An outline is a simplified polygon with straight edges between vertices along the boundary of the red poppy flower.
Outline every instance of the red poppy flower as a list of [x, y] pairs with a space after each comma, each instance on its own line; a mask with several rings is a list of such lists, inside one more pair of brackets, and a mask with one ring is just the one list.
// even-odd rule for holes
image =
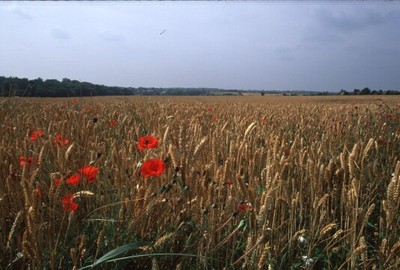
[[159, 176], [165, 172], [165, 163], [160, 159], [150, 159], [152, 160], [145, 161], [142, 165], [140, 169], [140, 174], [146, 178], [153, 176]]
[[140, 137], [138, 143], [139, 141], [138, 148], [139, 150], [146, 149], [156, 148], [158, 145], [158, 141], [156, 137], [150, 136], [142, 136], [144, 137]]
[[43, 137], [43, 133], [44, 134], [42, 130], [35, 130], [37, 131], [33, 131], [30, 133], [30, 137], [31, 141], [36, 141], [38, 137]]
[[61, 134], [57, 134], [56, 136], [55, 134], [55, 143], [59, 146], [64, 146], [68, 144], [69, 142], [69, 140], [68, 139], [63, 137]]
[[79, 176], [81, 175], [77, 173], [73, 175], [67, 179], [66, 180], [66, 184], [73, 185], [78, 185], [76, 184], [80, 183], [81, 177]]
[[247, 212], [251, 210], [251, 204], [247, 202], [242, 202], [244, 203], [240, 203], [237, 208], [237, 212]]
[[233, 183], [233, 181], [231, 180], [225, 180], [224, 183], [226, 185], [232, 185]]
[[61, 178], [58, 178], [54, 180], [54, 184], [56, 188], [57, 187], [61, 184]]
[[93, 183], [96, 176], [99, 171], [99, 168], [89, 165], [85, 165], [85, 166], [77, 170], [87, 179], [88, 183]]
[[78, 208], [78, 204], [73, 201], [73, 195], [71, 194], [66, 194], [62, 199], [63, 209], [68, 213], [73, 212], [71, 211], [76, 211]]
[[22, 168], [25, 164], [28, 169], [33, 164], [37, 162], [36, 158], [31, 157], [27, 157], [27, 158], [26, 160], [24, 156], [21, 156], [20, 159], [20, 165]]
[[381, 145], [385, 144], [389, 141], [387, 139], [382, 136], [378, 136], [380, 137], [377, 139], [378, 144]]
[[386, 114], [387, 119], [390, 120], [396, 120], [396, 116], [393, 114]]
[[265, 126], [267, 123], [267, 119], [263, 118], [261, 121], [261, 124]]
[[109, 122], [111, 123], [109, 123], [111, 127], [113, 127], [117, 125], [117, 122], [113, 120], [111, 121]]
[[39, 186], [38, 188], [37, 186], [36, 191], [38, 195], [39, 200], [43, 199], [42, 198], [42, 192]]

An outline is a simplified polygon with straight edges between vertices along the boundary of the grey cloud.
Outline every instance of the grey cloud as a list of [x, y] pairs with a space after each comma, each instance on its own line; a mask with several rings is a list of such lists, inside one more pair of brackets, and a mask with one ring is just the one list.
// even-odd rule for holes
[[109, 31], [105, 31], [100, 33], [99, 32], [99, 36], [103, 39], [107, 41], [109, 41], [116, 42], [121, 40], [121, 36], [116, 34]]
[[390, 24], [395, 23], [400, 23], [400, 10], [393, 10], [391, 11], [385, 15], [385, 17], [386, 23]]
[[285, 46], [281, 46], [274, 49], [273, 48], [273, 53], [281, 60], [285, 60], [290, 61], [295, 59], [293, 49], [290, 48]]
[[283, 47], [278, 47], [274, 49], [274, 52], [277, 53], [282, 54], [286, 54], [291, 52], [291, 49], [287, 47], [281, 46]]
[[362, 8], [364, 10], [361, 12], [353, 9], [353, 12], [349, 12], [343, 8], [343, 10], [321, 9], [317, 10], [314, 14], [316, 19], [321, 25], [329, 30], [334, 31], [353, 31], [381, 25], [396, 21], [399, 21], [399, 11], [391, 11], [386, 13], [375, 10], [368, 9]]
[[21, 18], [28, 20], [33, 20], [33, 18], [30, 14], [26, 12], [18, 6], [10, 6], [10, 8], [9, 8], [13, 13], [17, 15]]
[[353, 46], [346, 46], [342, 49], [347, 52], [354, 57], [357, 57], [359, 61], [363, 60], [371, 63], [378, 64], [378, 63], [382, 64], [386, 64], [390, 65], [392, 63], [398, 62], [394, 59], [400, 59], [400, 48], [389, 48], [381, 46], [380, 47], [374, 46], [365, 47], [360, 45], [356, 46], [352, 45]]
[[392, 31], [397, 27], [400, 22], [400, 10], [380, 9], [373, 10], [361, 6], [357, 9], [346, 9], [342, 7], [318, 8], [314, 9], [311, 13], [311, 22], [304, 30], [302, 37], [305, 47], [312, 49], [316, 49], [326, 47], [342, 47], [351, 44], [358, 44], [369, 47], [371, 42], [375, 43], [378, 40], [389, 42], [389, 41], [398, 43], [400, 35]]
[[331, 31], [315, 29], [314, 30], [310, 29], [307, 29], [304, 34], [303, 36], [303, 40], [309, 42], [318, 44], [323, 46], [335, 44], [339, 43], [344, 41], [344, 38], [339, 35], [338, 34]]
[[70, 39], [70, 37], [69, 33], [62, 29], [58, 28], [53, 28], [51, 31], [51, 36], [56, 39], [65, 40]]

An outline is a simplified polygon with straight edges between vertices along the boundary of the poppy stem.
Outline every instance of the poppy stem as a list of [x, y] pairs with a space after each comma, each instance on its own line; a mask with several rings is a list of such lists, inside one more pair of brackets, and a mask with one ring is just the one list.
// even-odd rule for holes
[[245, 220], [241, 220], [238, 226], [227, 236], [218, 244], [209, 252], [212, 252], [216, 250], [228, 241], [239, 229], [243, 228], [246, 224]]
[[232, 215], [228, 220], [221, 225], [215, 232], [216, 232], [220, 231], [223, 227], [227, 225], [232, 218]]
[[232, 265], [236, 265], [239, 262], [244, 258], [257, 247], [260, 243], [264, 242], [265, 239], [265, 235], [261, 235], [258, 239], [256, 243], [244, 254], [233, 263]]
[[148, 199], [149, 198], [154, 197], [154, 194], [152, 194], [149, 196], [137, 199], [124, 201], [114, 203], [105, 205], [97, 208], [93, 210], [87, 214], [87, 218], [95, 212], [99, 210], [114, 206], [123, 204], [135, 202]]

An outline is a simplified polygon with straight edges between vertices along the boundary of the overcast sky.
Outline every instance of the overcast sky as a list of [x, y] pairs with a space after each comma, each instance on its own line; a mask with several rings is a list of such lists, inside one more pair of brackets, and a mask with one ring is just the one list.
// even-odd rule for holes
[[287, 3], [276, 1], [234, 2], [225, 1], [215, 2], [94, 2], [51, 3], [35, 2], [11, 2], [1, 1], [0, 6], [0, 76], [12, 76], [28, 78], [58, 79], [67, 78], [112, 86], [151, 87], [211, 87], [231, 89], [340, 91], [366, 87], [373, 89], [400, 89], [400, 1], [355, 2], [344, 4], [338, 1], [321, 3], [317, 1], [291, 1]]

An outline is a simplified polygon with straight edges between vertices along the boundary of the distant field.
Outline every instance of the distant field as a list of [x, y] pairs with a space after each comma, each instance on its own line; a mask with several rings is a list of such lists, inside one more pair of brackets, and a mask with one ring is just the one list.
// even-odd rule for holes
[[140, 270], [161, 269], [274, 269], [382, 269], [400, 269], [400, 96], [315, 96], [311, 97], [261, 96], [170, 97], [166, 96], [131, 96], [125, 97], [50, 98], [2, 98], [0, 104], [0, 269], [136, 269]]
[[[252, 95], [248, 96], [115, 96], [93, 97], [85, 97], [81, 100], [111, 103], [118, 102], [126, 100], [132, 102], [164, 102], [162, 103], [170, 102], [187, 103], [185, 102], [222, 103], [249, 103], [272, 104], [292, 103], [293, 104], [311, 103], [322, 104], [369, 104], [382, 101], [389, 104], [400, 104], [400, 95], [386, 96], [387, 95], [377, 96], [293, 96], [271, 95], [267, 95], [263, 96], [259, 95]], [[24, 99], [36, 102], [64, 102], [67, 100], [71, 100], [74, 98], [18, 98], [24, 100]]]

